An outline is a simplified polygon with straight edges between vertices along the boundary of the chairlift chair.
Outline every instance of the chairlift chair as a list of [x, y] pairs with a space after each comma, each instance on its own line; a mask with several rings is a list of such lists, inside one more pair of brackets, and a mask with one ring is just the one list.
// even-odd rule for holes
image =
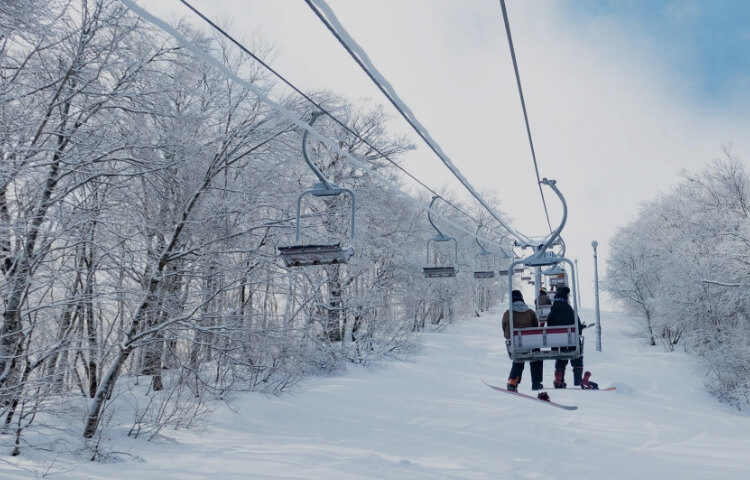
[[[480, 252], [475, 255], [475, 264], [474, 279], [491, 279], [495, 277], [496, 258], [495, 254], [485, 249], [481, 243], [479, 242], [478, 233], [482, 226], [480, 223], [476, 231], [475, 240], [480, 248]], [[487, 258], [491, 255], [492, 257], [492, 269], [489, 270], [485, 269], [480, 269], [480, 258]]]
[[[339, 187], [327, 181], [321, 172], [309, 159], [306, 150], [306, 141], [308, 134], [307, 130], [303, 133], [302, 150], [305, 161], [320, 181], [311, 188], [301, 193], [297, 199], [296, 216], [296, 230], [295, 245], [278, 247], [279, 253], [287, 267], [294, 267], [320, 265], [346, 264], [354, 254], [355, 210], [355, 196], [353, 191], [347, 188]], [[344, 192], [351, 197], [351, 219], [349, 244], [342, 247], [341, 242], [325, 244], [314, 244], [300, 245], [300, 236], [301, 205], [304, 195], [310, 195], [318, 197], [337, 196]], [[308, 125], [312, 125], [323, 112], [314, 112]]]
[[567, 276], [564, 272], [549, 277], [548, 281], [551, 288], [558, 289], [568, 285]]
[[[509, 309], [511, 338], [505, 341], [509, 356], [513, 362], [531, 360], [566, 359], [574, 359], [580, 357], [583, 351], [583, 338], [580, 333], [577, 320], [573, 325], [555, 326], [546, 326], [542, 323], [537, 327], [514, 328], [513, 321], [512, 305]], [[571, 294], [574, 310], [575, 318], [578, 318], [578, 306], [575, 299], [575, 292]], [[513, 291], [513, 275], [509, 275], [509, 291]], [[556, 258], [558, 262], [563, 261], [570, 264], [571, 270], [574, 265], [566, 258]]]
[[[521, 328], [514, 328], [512, 302], [509, 307], [510, 339], [506, 339], [506, 345], [510, 359], [515, 362], [530, 360], [565, 359], [572, 359], [579, 358], [583, 352], [583, 338], [578, 326], [578, 307], [575, 292], [571, 291], [575, 321], [573, 325], [555, 326], [544, 326]], [[561, 200], [563, 207], [563, 219], [557, 229], [549, 234], [540, 245], [533, 246], [535, 252], [527, 258], [519, 259], [511, 263], [510, 272], [514, 271], [521, 265], [530, 268], [557, 265], [562, 262], [568, 264], [571, 278], [571, 289], [575, 284], [575, 269], [572, 262], [568, 259], [555, 253], [550, 247], [558, 239], [567, 217], [567, 207], [564, 198], [556, 186], [554, 180], [549, 180], [545, 178], [542, 183], [552, 188]], [[508, 291], [513, 291], [513, 274], [508, 274]]]
[[[455, 277], [458, 272], [456, 265], [458, 264], [457, 251], [457, 242], [455, 238], [447, 236], [440, 231], [431, 219], [430, 210], [438, 196], [433, 196], [432, 200], [428, 209], [428, 219], [432, 226], [437, 231], [437, 235], [427, 241], [427, 262], [428, 266], [423, 267], [423, 273], [426, 278], [444, 278]], [[442, 242], [453, 242], [454, 246], [454, 265], [442, 266], [430, 265], [430, 245], [434, 242], [444, 243]]]
[[566, 271], [557, 264], [555, 264], [548, 269], [541, 272], [544, 276], [548, 277], [548, 282], [551, 288], [555, 289], [560, 288], [568, 284]]

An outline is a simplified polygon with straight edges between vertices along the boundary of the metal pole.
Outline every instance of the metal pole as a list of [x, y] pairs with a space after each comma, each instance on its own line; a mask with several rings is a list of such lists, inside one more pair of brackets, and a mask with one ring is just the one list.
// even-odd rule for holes
[[575, 286], [577, 298], [576, 297], [577, 304], [581, 309], [582, 307], [581, 303], [580, 288], [580, 271], [578, 267], [578, 261], [576, 258], [574, 261], [575, 265], [575, 269], [577, 273], [575, 279], [576, 277], [576, 284]]
[[598, 271], [598, 266], [597, 251], [598, 243], [595, 239], [591, 244], [593, 248], [594, 254], [594, 262], [595, 284], [595, 301], [596, 323], [596, 333], [597, 337], [596, 346], [596, 351], [601, 352], [601, 326], [600, 319], [599, 296]]

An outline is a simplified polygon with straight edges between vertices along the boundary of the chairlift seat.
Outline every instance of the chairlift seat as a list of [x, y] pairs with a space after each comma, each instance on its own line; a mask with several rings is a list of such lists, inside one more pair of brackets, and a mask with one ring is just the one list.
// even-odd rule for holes
[[479, 279], [487, 279], [494, 278], [495, 276], [495, 272], [493, 271], [475, 271], [474, 274], [474, 278]]
[[[505, 341], [509, 355], [513, 361], [553, 359], [573, 359], [581, 356], [583, 348], [583, 337], [576, 335], [575, 326], [534, 327], [514, 329], [512, 343], [510, 339]], [[581, 348], [576, 348], [579, 344]]]
[[458, 271], [452, 266], [444, 266], [442, 267], [424, 267], [423, 271], [425, 278], [438, 278], [455, 277]]
[[508, 270], [500, 270], [499, 269], [498, 274], [503, 276], [507, 276], [509, 272]]
[[347, 264], [349, 260], [354, 254], [354, 248], [350, 246], [342, 247], [340, 243], [335, 244], [301, 245], [282, 247], [278, 247], [279, 252], [287, 267], [313, 266], [318, 265]]

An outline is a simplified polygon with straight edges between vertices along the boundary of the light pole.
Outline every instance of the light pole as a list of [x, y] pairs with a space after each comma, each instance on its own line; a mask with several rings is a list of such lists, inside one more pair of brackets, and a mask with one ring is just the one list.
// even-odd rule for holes
[[591, 244], [593, 248], [594, 254], [594, 262], [595, 284], [595, 302], [596, 324], [596, 333], [597, 337], [596, 346], [596, 351], [601, 352], [601, 325], [600, 320], [599, 297], [598, 270], [597, 251], [598, 243], [595, 239]]
[[578, 267], [578, 262], [577, 257], [574, 261], [575, 265], [576, 277], [575, 275], [576, 282], [575, 289], [577, 297], [576, 300], [578, 307], [578, 308], [582, 308], [581, 302], [580, 289], [580, 271]]

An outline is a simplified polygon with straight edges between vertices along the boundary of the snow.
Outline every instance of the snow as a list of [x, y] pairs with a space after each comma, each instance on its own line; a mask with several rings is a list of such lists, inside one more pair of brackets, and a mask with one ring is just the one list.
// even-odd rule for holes
[[[547, 390], [555, 402], [578, 405], [577, 411], [566, 411], [491, 390], [482, 381], [503, 386], [510, 366], [499, 328], [500, 310], [450, 326], [441, 332], [423, 334], [424, 348], [410, 359], [370, 368], [351, 367], [343, 376], [310, 379], [290, 393], [277, 397], [247, 392], [218, 407], [204, 431], [169, 430], [153, 441], [133, 440], [115, 428], [107, 441], [120, 463], [99, 463], [62, 457], [54, 460], [27, 453], [19, 457], [0, 456], [0, 479], [9, 480], [36, 478], [67, 479], [349, 479], [639, 479], [682, 480], [715, 478], [745, 480], [750, 472], [749, 437], [750, 417], [718, 402], [703, 390], [703, 374], [696, 359], [682, 352], [668, 353], [632, 335], [633, 323], [627, 315], [602, 312], [602, 352], [594, 352], [595, 336], [589, 330], [584, 363], [600, 386], [617, 386], [616, 392], [598, 392]], [[553, 365], [545, 361], [544, 385], [552, 386]], [[521, 392], [530, 393], [528, 366], [521, 384]], [[582, 319], [593, 319], [593, 312], [582, 310]]]

